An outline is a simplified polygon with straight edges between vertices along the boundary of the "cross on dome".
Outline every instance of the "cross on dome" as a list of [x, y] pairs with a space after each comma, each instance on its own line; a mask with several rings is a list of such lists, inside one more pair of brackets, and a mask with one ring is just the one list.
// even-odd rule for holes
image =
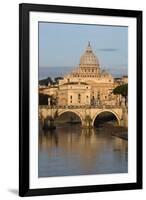
[[91, 53], [92, 49], [91, 46], [90, 41], [88, 41], [88, 45], [86, 51], [90, 51]]

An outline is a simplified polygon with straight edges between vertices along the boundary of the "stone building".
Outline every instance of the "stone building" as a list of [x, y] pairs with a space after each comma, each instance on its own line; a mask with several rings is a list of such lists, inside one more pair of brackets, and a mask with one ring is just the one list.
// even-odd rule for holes
[[[49, 85], [44, 89], [45, 88], [40, 88], [40, 92], [54, 96], [57, 100], [57, 104], [61, 106], [61, 105], [65, 106], [88, 105], [95, 106], [110, 105], [112, 106], [117, 104], [117, 98], [112, 92], [115, 87], [119, 84], [112, 76], [111, 74], [106, 71], [101, 69], [99, 60], [94, 53], [89, 42], [88, 45], [80, 59], [79, 65], [70, 73], [66, 75], [65, 75], [63, 79], [59, 81], [58, 85], [52, 86], [54, 85]], [[127, 81], [126, 77], [124, 77], [124, 81]]]
[[91, 89], [91, 86], [89, 85], [85, 82], [66, 82], [62, 84], [59, 84], [58, 93], [58, 104], [61, 105], [90, 105], [91, 101], [90, 103], [91, 96], [90, 98]]

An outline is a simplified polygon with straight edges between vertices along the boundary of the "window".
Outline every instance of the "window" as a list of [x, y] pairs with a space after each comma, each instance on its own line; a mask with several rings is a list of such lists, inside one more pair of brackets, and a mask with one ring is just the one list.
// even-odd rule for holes
[[81, 94], [78, 94], [78, 103], [80, 103], [81, 98]]
[[72, 95], [70, 95], [70, 103], [72, 103]]

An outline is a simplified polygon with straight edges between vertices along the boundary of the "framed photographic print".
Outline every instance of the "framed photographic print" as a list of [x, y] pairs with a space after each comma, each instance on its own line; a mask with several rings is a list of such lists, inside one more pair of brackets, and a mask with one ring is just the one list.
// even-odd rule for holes
[[28, 4], [20, 4], [19, 11], [20, 22], [19, 26], [20, 44], [20, 104], [19, 108], [20, 112], [20, 132], [19, 143], [20, 147], [19, 166], [19, 195], [22, 196], [78, 193], [123, 190], [138, 189], [142, 189], [142, 11], [108, 9], [98, 8], [76, 7], [50, 5]]

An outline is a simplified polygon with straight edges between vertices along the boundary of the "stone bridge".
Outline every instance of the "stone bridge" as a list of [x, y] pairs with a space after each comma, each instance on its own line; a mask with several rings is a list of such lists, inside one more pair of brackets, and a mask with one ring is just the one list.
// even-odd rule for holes
[[104, 112], [108, 112], [113, 114], [116, 118], [119, 126], [127, 126], [125, 120], [126, 118], [127, 120], [127, 113], [125, 118], [125, 109], [124, 109], [121, 107], [113, 107], [109, 106], [103, 107], [105, 106], [100, 107], [84, 106], [58, 106], [60, 107], [44, 105], [43, 106], [39, 106], [39, 118], [44, 121], [46, 119], [50, 117], [51, 117], [54, 119], [58, 117], [64, 113], [69, 112], [75, 113], [80, 119], [83, 127], [85, 126], [89, 126], [88, 122], [86, 120], [86, 116], [90, 116], [90, 125], [93, 126], [94, 126], [94, 122], [97, 116], [102, 113]]

